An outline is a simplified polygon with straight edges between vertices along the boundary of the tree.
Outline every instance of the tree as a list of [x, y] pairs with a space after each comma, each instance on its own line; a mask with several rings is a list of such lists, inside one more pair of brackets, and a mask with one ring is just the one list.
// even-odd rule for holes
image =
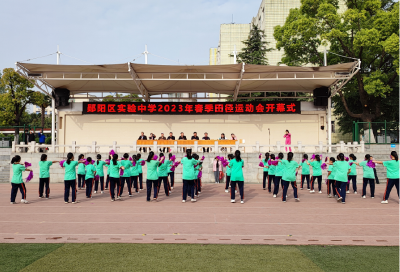
[[51, 103], [51, 99], [49, 96], [42, 93], [37, 93], [37, 97], [33, 104], [37, 105], [41, 110], [41, 127], [44, 128], [45, 118], [45, 110]]
[[240, 63], [253, 64], [264, 65], [268, 65], [268, 60], [266, 56], [266, 52], [271, 52], [274, 48], [267, 48], [269, 42], [266, 42], [265, 39], [266, 36], [263, 30], [259, 29], [256, 25], [253, 24], [250, 31], [248, 39], [242, 42], [246, 45], [242, 50], [242, 52], [237, 55], [237, 62]]
[[[5, 89], [0, 83], [0, 95], [5, 93]], [[2, 77], [2, 73], [0, 71], [0, 79]]]
[[[11, 68], [4, 68], [0, 83], [0, 87], [4, 88], [5, 92], [6, 93], [0, 94], [0, 125], [6, 125], [19, 126], [21, 123], [21, 118], [25, 111], [27, 105], [33, 103], [37, 98], [37, 93], [32, 90], [34, 84], [20, 75]], [[15, 126], [15, 142], [19, 144], [19, 128]]]
[[115, 96], [111, 95], [107, 95], [103, 100], [103, 102], [143, 102], [143, 100], [137, 97], [139, 96], [135, 94], [129, 94], [124, 96], [123, 94], [116, 94], [116, 97], [121, 97], [124, 99], [114, 99]]
[[[351, 121], [358, 120], [369, 122], [375, 121], [386, 115], [385, 112], [394, 111], [398, 114], [398, 101], [394, 103], [388, 103], [387, 98], [396, 96], [398, 83], [399, 61], [399, 4], [389, 0], [382, 1], [378, 0], [366, 0], [346, 1], [347, 10], [340, 15], [338, 0], [303, 0], [300, 9], [292, 9], [289, 14], [284, 25], [275, 27], [274, 36], [277, 41], [277, 49], [283, 49], [285, 54], [281, 61], [288, 65], [302, 65], [306, 64], [323, 65], [323, 57], [321, 46], [331, 47], [328, 51], [347, 57], [361, 60], [361, 69], [345, 87], [338, 92], [339, 96], [333, 98], [337, 102], [337, 110], [334, 111], [341, 116], [343, 120]], [[336, 64], [347, 60], [340, 56], [328, 54], [328, 64]], [[394, 118], [398, 119], [398, 115]]]

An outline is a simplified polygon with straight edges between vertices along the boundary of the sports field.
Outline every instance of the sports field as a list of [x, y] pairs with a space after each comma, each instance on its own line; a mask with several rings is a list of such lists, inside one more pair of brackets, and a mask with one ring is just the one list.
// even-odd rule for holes
[[0, 244], [0, 271], [4, 272], [25, 271], [342, 271], [399, 271], [399, 247], [329, 246], [289, 246], [267, 245], [221, 245], [199, 244]]

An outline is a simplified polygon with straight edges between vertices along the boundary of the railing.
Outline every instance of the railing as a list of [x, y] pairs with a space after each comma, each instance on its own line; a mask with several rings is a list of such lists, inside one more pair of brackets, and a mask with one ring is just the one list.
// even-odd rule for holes
[[[190, 141], [166, 141], [147, 140], [143, 141], [136, 141], [129, 145], [118, 145], [115, 140], [111, 145], [97, 145], [97, 141], [93, 141], [91, 145], [77, 145], [76, 141], [72, 141], [71, 145], [44, 145], [40, 145], [35, 142], [31, 142], [28, 144], [23, 143], [16, 145], [12, 141], [12, 152], [21, 152], [38, 153], [42, 152], [55, 153], [75, 152], [88, 153], [106, 153], [112, 149], [116, 152], [138, 152], [142, 148], [149, 148], [156, 152], [161, 148], [169, 148], [174, 153], [182, 153], [185, 149], [190, 148], [195, 152], [202, 152], [202, 148], [210, 148], [210, 152], [219, 153], [223, 153], [232, 152], [236, 150], [247, 153], [274, 152], [283, 152], [291, 148], [292, 152], [299, 153], [309, 153], [320, 152], [327, 153], [329, 146], [320, 141], [317, 145], [303, 145], [301, 141], [294, 145], [285, 145], [278, 141], [273, 145], [260, 145], [258, 141], [254, 145], [250, 144], [241, 143], [241, 141], [230, 140]], [[332, 152], [355, 153], [365, 153], [364, 143], [362, 140], [360, 143], [356, 142], [346, 144], [343, 142], [334, 145], [330, 145]]]

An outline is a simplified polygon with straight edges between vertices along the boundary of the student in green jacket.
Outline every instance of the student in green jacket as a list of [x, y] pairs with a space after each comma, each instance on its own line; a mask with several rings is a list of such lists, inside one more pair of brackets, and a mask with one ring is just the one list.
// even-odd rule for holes
[[287, 155], [287, 160], [280, 160], [284, 169], [282, 178], [284, 187], [283, 190], [282, 197], [282, 201], [286, 203], [286, 198], [288, 189], [289, 187], [289, 183], [290, 183], [294, 191], [294, 197], [296, 201], [301, 201], [298, 197], [297, 187], [296, 180], [296, 172], [299, 167], [299, 164], [295, 161], [293, 159], [293, 154], [294, 153], [290, 152]]
[[77, 203], [76, 198], [76, 194], [77, 190], [76, 185], [76, 166], [80, 165], [84, 165], [83, 162], [79, 161], [80, 162], [74, 161], [74, 157], [72, 153], [68, 153], [67, 155], [67, 159], [63, 164], [63, 168], [65, 169], [64, 182], [65, 186], [64, 197], [65, 204], [69, 204], [69, 193], [71, 188], [72, 198], [72, 204], [76, 204]]
[[121, 200], [122, 199], [119, 194], [120, 188], [120, 169], [125, 169], [123, 165], [122, 167], [121, 161], [118, 161], [118, 154], [113, 154], [115, 155], [110, 155], [110, 162], [109, 166], [110, 170], [110, 190], [111, 202], [115, 201], [115, 193], [114, 191], [116, 187], [117, 189], [117, 199]]
[[[268, 192], [271, 193], [271, 183], [269, 179], [268, 178], [268, 172], [269, 168], [268, 165], [268, 161], [270, 157], [270, 155], [267, 151], [267, 153], [265, 153], [265, 157], [263, 160], [261, 157], [261, 162], [263, 163], [263, 190], [267, 190], [265, 189], [268, 188]], [[267, 178], [268, 180], [268, 186], [267, 183]], [[259, 155], [261, 156], [261, 154]]]
[[89, 164], [85, 166], [85, 170], [86, 174], [85, 175], [86, 193], [86, 198], [92, 198], [92, 192], [94, 183], [94, 179], [96, 172], [96, 168], [92, 163], [92, 158], [88, 156], [87, 161]]
[[314, 187], [314, 183], [316, 179], [318, 183], [318, 189], [319, 193], [322, 193], [322, 171], [321, 167], [322, 163], [321, 160], [320, 155], [316, 155], [314, 159], [309, 162], [307, 160], [307, 164], [312, 166], [313, 172], [313, 174], [311, 180], [311, 188], [310, 193], [315, 193]]
[[225, 193], [228, 193], [229, 191], [229, 187], [231, 186], [230, 182], [231, 174], [231, 170], [230, 161], [234, 158], [233, 154], [228, 154], [228, 161], [229, 163], [226, 169], [226, 176], [227, 174], [226, 180]]
[[[164, 160], [161, 164], [161, 160], [163, 156], [164, 158], [164, 153], [160, 153], [159, 156], [160, 163], [158, 167], [158, 175], [159, 179], [158, 186], [158, 193], [159, 193], [161, 186], [162, 183], [164, 183], [164, 188], [166, 197], [167, 196], [169, 196], [170, 190], [170, 186], [168, 180], [168, 168], [170, 164], [170, 161], [165, 158], [164, 159]], [[158, 199], [158, 194], [157, 197]]]
[[301, 188], [299, 189], [303, 190], [304, 179], [307, 183], [307, 190], [310, 190], [310, 167], [309, 163], [308, 156], [309, 155], [305, 154], [304, 153], [302, 163], [300, 164], [301, 170]]
[[141, 154], [140, 153], [136, 155], [137, 159], [138, 167], [139, 176], [138, 174], [139, 182], [139, 186], [140, 190], [143, 190], [143, 172], [141, 162], [145, 160], [141, 158]]
[[99, 154], [97, 154], [97, 159], [94, 165], [96, 169], [96, 175], [99, 176], [99, 180], [95, 180], [95, 185], [94, 192], [96, 194], [98, 190], [99, 181], [100, 182], [101, 194], [105, 193], [104, 192], [104, 166], [108, 166], [107, 165], [104, 161], [101, 160], [101, 155]]
[[146, 158], [147, 174], [146, 181], [147, 193], [147, 197], [146, 199], [149, 203], [152, 189], [152, 187], [154, 192], [153, 196], [153, 200], [157, 201], [158, 189], [159, 177], [157, 171], [157, 169], [160, 164], [161, 163], [157, 160], [153, 159], [154, 155], [154, 151], [150, 151], [147, 160]]
[[131, 177], [132, 185], [135, 190], [136, 193], [139, 193], [138, 180], [139, 173], [138, 168], [139, 170], [139, 164], [137, 160], [137, 155], [133, 155], [132, 158], [132, 166], [130, 169], [130, 173]]
[[17, 155], [12, 158], [11, 162], [13, 174], [11, 181], [12, 188], [11, 193], [11, 204], [16, 204], [15, 200], [19, 188], [20, 191], [22, 196], [21, 203], [23, 203], [27, 204], [28, 202], [26, 199], [26, 186], [22, 178], [22, 172], [25, 171], [32, 171], [31, 169], [27, 169], [24, 165], [20, 164], [21, 160], [21, 156]]
[[188, 192], [190, 193], [191, 199], [192, 202], [196, 202], [196, 200], [194, 194], [194, 184], [195, 176], [194, 172], [195, 172], [194, 166], [200, 161], [195, 160], [192, 156], [191, 149], [186, 149], [186, 157], [184, 157], [181, 161], [181, 162], [183, 169], [182, 177], [183, 181], [183, 187], [182, 202], [185, 203], [187, 198]]
[[41, 158], [41, 159], [39, 163], [39, 198], [43, 198], [44, 191], [44, 187], [46, 187], [46, 191], [45, 193], [46, 199], [49, 199], [50, 189], [49, 185], [50, 181], [50, 175], [49, 170], [50, 166], [54, 163], [56, 163], [59, 161], [47, 161], [47, 155], [42, 153]]
[[368, 162], [373, 160], [372, 156], [370, 154], [366, 154], [365, 156], [365, 160], [359, 163], [355, 162], [355, 164], [362, 167], [363, 169], [363, 183], [362, 198], [366, 199], [366, 190], [368, 183], [370, 186], [371, 198], [374, 198], [375, 188], [375, 177], [373, 169], [366, 164], [370, 163]]
[[327, 183], [327, 193], [329, 198], [331, 198], [333, 196], [337, 196], [337, 187], [335, 179], [335, 173], [337, 169], [334, 166], [335, 161], [336, 161], [334, 157], [330, 157], [329, 162], [328, 170]]
[[241, 158], [240, 156], [241, 154], [239, 150], [235, 150], [235, 158], [230, 161], [231, 171], [231, 203], [235, 203], [235, 192], [236, 184], [238, 185], [241, 199], [241, 204], [244, 204], [244, 179], [243, 172], [244, 162]]
[[[84, 188], [85, 188], [85, 176], [86, 172], [85, 171], [85, 165], [83, 163], [78, 165], [78, 189], [80, 190]], [[84, 159], [84, 155], [82, 154], [81, 153], [78, 157], [78, 161], [80, 161]]]
[[342, 202], [342, 204], [345, 204], [346, 193], [346, 189], [348, 180], [348, 175], [351, 171], [349, 163], [345, 160], [344, 155], [343, 153], [339, 153], [338, 157], [337, 155], [338, 160], [333, 164], [333, 167], [336, 168], [335, 176], [335, 180], [339, 185], [337, 186], [338, 190], [337, 192], [338, 196], [337, 202]]
[[387, 161], [372, 161], [375, 163], [382, 164], [386, 167], [387, 171], [387, 182], [385, 192], [383, 198], [382, 204], [388, 204], [388, 199], [391, 191], [394, 185], [396, 187], [398, 196], [399, 198], [399, 166], [398, 155], [396, 151], [392, 151], [390, 155], [391, 160]]
[[[202, 167], [202, 162], [200, 162], [194, 166], [195, 170], [195, 176], [194, 185], [195, 197], [199, 197], [199, 195], [201, 192], [201, 178], [198, 177], [198, 176], [200, 172], [203, 168]], [[194, 154], [193, 156], [195, 160], [199, 161], [199, 156], [198, 154]]]
[[132, 190], [131, 177], [131, 173], [130, 168], [132, 167], [132, 163], [129, 159], [129, 155], [130, 154], [126, 153], [123, 155], [123, 159], [121, 160], [121, 164], [124, 168], [123, 175], [120, 175], [120, 185], [119, 196], [122, 197], [123, 192], [126, 182], [127, 186], [129, 195], [129, 197], [132, 197], [132, 193], [131, 188]]
[[[276, 166], [269, 163], [272, 161], [275, 161], [275, 156], [274, 154], [270, 154], [270, 157], [268, 161], [268, 181], [269, 183], [273, 182], [275, 187], [275, 182]], [[276, 197], [275, 193], [273, 196], [274, 197]], [[279, 190], [279, 188], [276, 189]], [[275, 188], [274, 189], [275, 192]], [[279, 184], [278, 185], [279, 187]]]
[[[349, 179], [352, 184], [354, 194], [357, 194], [357, 178], [356, 165], [357, 159], [355, 155], [354, 154], [350, 154], [349, 156], [350, 160], [348, 162], [349, 164], [353, 164], [350, 167], [351, 170], [348, 177], [349, 177]], [[350, 191], [349, 190], [349, 184], [347, 187], [347, 191]], [[350, 192], [346, 192], [348, 193]]]
[[107, 162], [109, 163], [105, 162], [105, 166], [107, 167], [107, 174], [105, 188], [103, 189], [108, 190], [110, 179], [110, 171], [109, 162]]
[[[280, 181], [283, 189], [283, 187], [282, 178], [284, 169], [282, 163], [278, 161], [278, 163], [275, 167], [274, 184], [273, 198], [274, 197], [276, 197], [278, 195], [280, 183]], [[278, 156], [278, 160], [282, 160], [284, 158], [283, 153], [279, 153]]]

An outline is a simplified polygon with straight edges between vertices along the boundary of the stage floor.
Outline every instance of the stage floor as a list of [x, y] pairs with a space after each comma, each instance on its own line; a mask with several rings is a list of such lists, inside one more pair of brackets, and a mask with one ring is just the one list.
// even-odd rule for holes
[[281, 190], [277, 198], [273, 198], [260, 184], [245, 184], [245, 204], [240, 204], [238, 195], [234, 204], [230, 202], [229, 194], [224, 192], [224, 184], [205, 184], [197, 202], [181, 202], [182, 188], [178, 183], [168, 198], [160, 192], [159, 201], [146, 202], [145, 190], [129, 198], [125, 187], [123, 201], [110, 202], [109, 190], [102, 194], [94, 194], [92, 199], [85, 198], [84, 190], [78, 191], [78, 204], [64, 204], [63, 196], [64, 184], [51, 184], [51, 199], [38, 199], [38, 183], [27, 183], [27, 198], [29, 204], [20, 203], [21, 196], [18, 192], [17, 204], [10, 205], [10, 184], [0, 184], [0, 242], [5, 243], [188, 243], [239, 244], [271, 244], [294, 245], [320, 244], [339, 245], [366, 245], [399, 246], [399, 201], [394, 187], [388, 204], [380, 204], [386, 184], [376, 185], [376, 194], [374, 200], [369, 197], [362, 199], [360, 194], [348, 196], [344, 205], [326, 196], [326, 185], [323, 186], [323, 194], [311, 194], [306, 190], [299, 191], [300, 202], [294, 202], [292, 189], [289, 189], [287, 203], [281, 202]]

